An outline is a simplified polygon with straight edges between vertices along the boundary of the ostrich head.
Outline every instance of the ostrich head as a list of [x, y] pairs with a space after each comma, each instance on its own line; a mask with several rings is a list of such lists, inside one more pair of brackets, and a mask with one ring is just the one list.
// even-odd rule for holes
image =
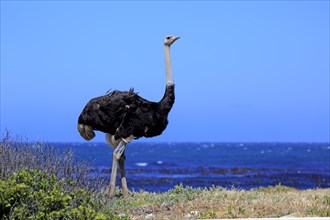
[[180, 38], [181, 37], [175, 36], [171, 36], [169, 35], [165, 37], [165, 39], [164, 44], [168, 46], [171, 46], [176, 40]]

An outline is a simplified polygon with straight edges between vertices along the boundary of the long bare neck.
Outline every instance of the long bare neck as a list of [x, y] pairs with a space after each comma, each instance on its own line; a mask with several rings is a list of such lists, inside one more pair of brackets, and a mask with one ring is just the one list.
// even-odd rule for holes
[[163, 97], [159, 103], [160, 105], [160, 110], [162, 111], [162, 115], [167, 115], [171, 109], [174, 103], [175, 99], [174, 89], [174, 85], [172, 77], [172, 72], [170, 56], [170, 46], [166, 45], [164, 47], [165, 62], [166, 72], [166, 86], [165, 93]]
[[166, 83], [167, 87], [169, 85], [173, 85], [172, 70], [170, 54], [170, 46], [166, 45], [164, 47], [165, 62], [166, 74]]

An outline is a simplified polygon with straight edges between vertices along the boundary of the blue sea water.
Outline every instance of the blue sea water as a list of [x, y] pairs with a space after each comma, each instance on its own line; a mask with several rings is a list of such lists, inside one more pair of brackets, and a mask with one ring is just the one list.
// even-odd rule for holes
[[[273, 186], [279, 184], [299, 189], [318, 188], [325, 188], [330, 187], [330, 143], [324, 143], [155, 143], [131, 142], [126, 149], [126, 172], [129, 188], [137, 190], [142, 189], [155, 192], [168, 190], [181, 183], [186, 186], [203, 187], [219, 186], [230, 188], [250, 189], [262, 186]], [[69, 148], [73, 149], [75, 158], [80, 158], [92, 161], [93, 169], [105, 171], [104, 178], [110, 178], [112, 155], [112, 150], [106, 143], [56, 143], [55, 146], [62, 149]]]

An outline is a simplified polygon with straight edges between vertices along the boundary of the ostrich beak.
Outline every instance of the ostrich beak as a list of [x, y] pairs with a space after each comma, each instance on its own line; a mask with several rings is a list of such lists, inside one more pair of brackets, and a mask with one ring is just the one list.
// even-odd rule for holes
[[175, 41], [181, 38], [178, 36], [177, 35], [174, 39], [174, 41]]

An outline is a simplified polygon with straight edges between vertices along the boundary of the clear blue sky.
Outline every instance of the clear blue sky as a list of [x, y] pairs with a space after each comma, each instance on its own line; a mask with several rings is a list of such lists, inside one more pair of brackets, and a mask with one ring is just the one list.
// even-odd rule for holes
[[[182, 38], [172, 46], [173, 77], [176, 85], [176, 102], [169, 116], [169, 124], [165, 133], [149, 141], [288, 141], [329, 142], [329, 1], [212, 1], [208, 2], [184, 1], [179, 2], [169, 1], [158, 2], [56, 1], [49, 2], [33, 1], [1, 1], [1, 134], [6, 129], [34, 140], [49, 141], [83, 141], [77, 131], [77, 119], [84, 106], [91, 98], [105, 94], [110, 89], [128, 90], [132, 86], [142, 96], [153, 101], [161, 100], [165, 87], [165, 72], [163, 56], [163, 37], [168, 34], [178, 35]], [[94, 141], [104, 141], [104, 134], [98, 133]]]

